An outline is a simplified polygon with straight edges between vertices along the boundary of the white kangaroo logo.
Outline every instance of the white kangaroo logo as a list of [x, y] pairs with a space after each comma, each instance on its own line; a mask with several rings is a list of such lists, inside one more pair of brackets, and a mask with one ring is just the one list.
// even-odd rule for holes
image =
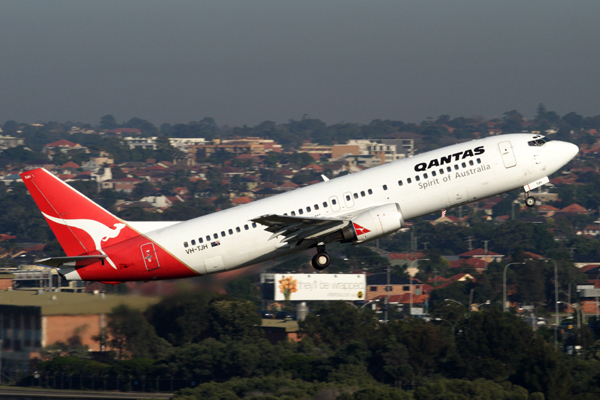
[[[72, 219], [64, 220], [60, 218], [56, 218], [43, 213], [44, 217], [56, 223], [63, 225], [80, 229], [86, 232], [93, 240], [96, 250], [105, 255], [107, 254], [102, 249], [101, 243], [105, 242], [109, 239], [118, 237], [121, 231], [126, 225], [122, 223], [114, 223], [114, 229], [94, 220], [80, 219]], [[107, 255], [106, 259], [113, 268], [117, 270], [117, 268], [111, 259]]]

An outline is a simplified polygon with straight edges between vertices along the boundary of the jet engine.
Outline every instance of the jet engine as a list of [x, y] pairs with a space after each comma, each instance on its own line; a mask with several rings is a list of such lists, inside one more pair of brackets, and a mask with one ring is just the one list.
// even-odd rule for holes
[[367, 242], [397, 231], [405, 225], [403, 217], [398, 203], [390, 203], [373, 208], [360, 214], [356, 217], [352, 219], [350, 224], [345, 227], [342, 231], [344, 242], [352, 242], [356, 244]]

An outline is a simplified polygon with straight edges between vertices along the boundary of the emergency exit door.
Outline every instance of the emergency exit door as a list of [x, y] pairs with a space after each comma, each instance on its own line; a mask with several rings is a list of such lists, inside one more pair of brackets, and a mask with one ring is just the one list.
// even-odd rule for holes
[[142, 257], [147, 271], [158, 269], [160, 267], [158, 258], [157, 257], [154, 245], [153, 243], [147, 243], [141, 246]]
[[505, 168], [510, 168], [516, 166], [516, 159], [510, 141], [505, 141], [498, 144], [499, 148]]

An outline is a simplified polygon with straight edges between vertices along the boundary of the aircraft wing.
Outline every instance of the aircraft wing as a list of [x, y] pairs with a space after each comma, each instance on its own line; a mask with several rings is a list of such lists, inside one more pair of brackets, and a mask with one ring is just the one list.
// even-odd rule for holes
[[265, 230], [272, 233], [270, 240], [283, 235], [282, 243], [297, 241], [304, 239], [315, 239], [340, 229], [351, 222], [347, 219], [333, 218], [335, 219], [319, 218], [310, 218], [295, 216], [289, 216], [269, 214], [251, 220], [260, 224], [266, 226]]

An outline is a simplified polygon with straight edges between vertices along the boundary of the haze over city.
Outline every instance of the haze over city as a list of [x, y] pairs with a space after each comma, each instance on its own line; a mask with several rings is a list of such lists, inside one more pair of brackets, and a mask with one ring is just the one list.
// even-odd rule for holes
[[67, 121], [97, 123], [102, 116], [112, 113], [121, 122], [137, 116], [157, 124], [183, 122], [212, 117], [220, 124], [251, 125], [267, 120], [282, 122], [307, 115], [331, 123], [343, 121], [365, 123], [377, 118], [416, 122], [441, 115], [494, 117], [514, 109], [531, 118], [539, 102], [562, 115], [573, 110], [587, 117], [600, 114], [598, 67], [600, 63], [600, 3], [587, 1], [505, 1], [501, 2], [459, 1], [413, 1], [347, 2], [319, 1], [285, 2], [264, 0], [204, 2], [188, 1], [167, 2], [157, 1], [97, 2], [64, 0], [49, 2], [30, 1], [0, 2], [0, 90], [0, 122]]

